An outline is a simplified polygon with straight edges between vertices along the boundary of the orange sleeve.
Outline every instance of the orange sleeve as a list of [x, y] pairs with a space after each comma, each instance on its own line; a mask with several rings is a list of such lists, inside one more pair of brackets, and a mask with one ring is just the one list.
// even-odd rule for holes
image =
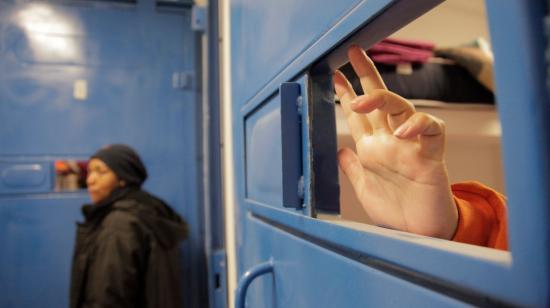
[[507, 222], [506, 209], [506, 201], [504, 196], [490, 188], [478, 182], [464, 182], [451, 185], [451, 187], [457, 207], [459, 215], [457, 229], [452, 239], [454, 241], [483, 246], [504, 250], [508, 250]]

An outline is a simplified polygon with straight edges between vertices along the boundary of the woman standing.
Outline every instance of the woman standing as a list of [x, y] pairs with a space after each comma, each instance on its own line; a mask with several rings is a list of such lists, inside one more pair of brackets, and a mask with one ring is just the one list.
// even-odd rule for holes
[[70, 302], [72, 307], [181, 307], [182, 291], [180, 284], [180, 273], [178, 243], [187, 236], [187, 225], [165, 202], [140, 188], [147, 177], [147, 171], [138, 154], [131, 148], [125, 145], [115, 144], [103, 148], [91, 156], [88, 167], [87, 186], [92, 203], [81, 207], [86, 221], [78, 224], [72, 272]]

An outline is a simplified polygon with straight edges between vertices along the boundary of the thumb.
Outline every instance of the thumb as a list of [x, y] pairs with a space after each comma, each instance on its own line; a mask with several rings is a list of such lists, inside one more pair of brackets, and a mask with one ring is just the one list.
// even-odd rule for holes
[[360, 200], [364, 190], [365, 182], [365, 175], [363, 171], [363, 167], [358, 157], [352, 149], [346, 148], [342, 148], [338, 153], [338, 159], [340, 167], [348, 178], [352, 185], [358, 199]]

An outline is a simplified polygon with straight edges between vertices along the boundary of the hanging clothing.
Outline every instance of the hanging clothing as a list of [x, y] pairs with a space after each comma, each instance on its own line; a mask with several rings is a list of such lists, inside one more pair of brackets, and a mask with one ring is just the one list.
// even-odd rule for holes
[[369, 56], [375, 63], [391, 65], [395, 65], [405, 63], [425, 63], [434, 56], [434, 52], [435, 44], [427, 41], [413, 40], [390, 38], [386, 38], [375, 44], [366, 51]]
[[[403, 74], [396, 70], [396, 66], [378, 63], [375, 62], [376, 67], [389, 90], [407, 99], [425, 99], [456, 103], [471, 103], [494, 104], [495, 100], [494, 94], [473, 77], [464, 67], [455, 64], [435, 63], [411, 64], [411, 70], [408, 74]], [[340, 69], [349, 79], [356, 93], [363, 93], [360, 81], [349, 63], [340, 68]]]

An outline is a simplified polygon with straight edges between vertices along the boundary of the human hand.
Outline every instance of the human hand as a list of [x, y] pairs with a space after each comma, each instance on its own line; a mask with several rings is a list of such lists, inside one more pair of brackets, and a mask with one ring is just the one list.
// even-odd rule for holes
[[450, 239], [454, 234], [458, 219], [457, 209], [450, 189], [444, 157], [445, 139], [445, 127], [442, 121], [430, 115], [416, 111], [412, 103], [392, 92], [388, 91], [373, 63], [359, 46], [352, 46], [347, 53], [351, 63], [360, 80], [365, 95], [357, 96], [348, 80], [340, 71], [336, 71], [333, 77], [334, 87], [343, 109], [353, 138], [356, 144], [357, 154], [347, 147], [342, 149], [337, 153], [340, 166], [352, 184], [356, 194], [364, 209], [375, 224], [382, 226], [429, 236]]

